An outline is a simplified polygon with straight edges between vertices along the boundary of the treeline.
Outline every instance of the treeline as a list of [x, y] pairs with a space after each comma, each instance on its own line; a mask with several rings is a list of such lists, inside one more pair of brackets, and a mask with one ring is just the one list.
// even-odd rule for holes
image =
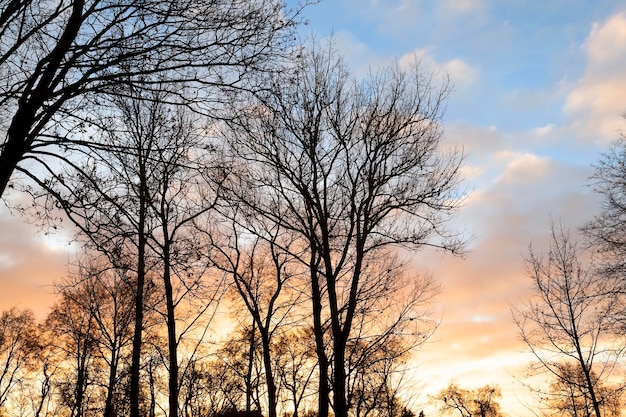
[[462, 238], [445, 225], [463, 197], [457, 181], [462, 158], [458, 150], [440, 148], [442, 112], [449, 89], [447, 81], [425, 72], [417, 65], [388, 67], [359, 80], [351, 75], [331, 45], [296, 43], [300, 9], [288, 10], [281, 1], [154, 1], [78, 0], [54, 2], [8, 0], [0, 2], [0, 132], [0, 191], [7, 202], [51, 229], [70, 223], [82, 248], [69, 276], [57, 283], [59, 298], [46, 320], [39, 324], [28, 311], [10, 310], [3, 312], [0, 351], [0, 411], [11, 416], [221, 416], [240, 411], [277, 415], [393, 416], [410, 415], [398, 395], [403, 366], [411, 351], [429, 337], [436, 325], [429, 315], [430, 302], [438, 290], [432, 279], [413, 275], [399, 251], [434, 246], [456, 253], [462, 251]]
[[[411, 252], [427, 246], [462, 253], [464, 236], [446, 225], [464, 197], [458, 177], [463, 158], [459, 150], [441, 146], [443, 108], [450, 88], [447, 80], [413, 65], [391, 65], [360, 79], [350, 74], [331, 44], [297, 41], [302, 4], [290, 10], [279, 0], [64, 0], [58, 1], [0, 0], [0, 194], [5, 202], [48, 228], [72, 226], [81, 249], [69, 275], [57, 282], [58, 299], [47, 318], [38, 323], [29, 311], [5, 310], [0, 319], [0, 414], [15, 416], [225, 416], [242, 411], [269, 416], [408, 417], [413, 414], [399, 397], [404, 367], [410, 353], [430, 336], [436, 326], [429, 309], [438, 287], [429, 276], [416, 276], [407, 266]], [[618, 371], [624, 350], [625, 145], [623, 140], [615, 144], [598, 165], [594, 184], [605, 200], [600, 215], [584, 227], [593, 258], [589, 265], [564, 228], [553, 226], [552, 245], [544, 256], [531, 249], [526, 264], [538, 296], [514, 312], [521, 337], [538, 359], [532, 373], [548, 372], [548, 389], [538, 391], [546, 413], [576, 416], [618, 416], [624, 387]], [[465, 416], [499, 416], [497, 386], [468, 391], [452, 384], [435, 398], [442, 410]]]

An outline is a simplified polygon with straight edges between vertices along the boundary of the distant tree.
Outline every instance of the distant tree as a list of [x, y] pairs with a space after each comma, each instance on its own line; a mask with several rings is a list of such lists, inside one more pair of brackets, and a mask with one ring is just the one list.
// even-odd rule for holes
[[[215, 107], [219, 90], [237, 88], [253, 74], [274, 67], [279, 58], [289, 52], [299, 10], [285, 11], [283, 1], [175, 0], [166, 2], [151, 0], [136, 3], [114, 0], [78, 0], [41, 2], [29, 0], [5, 0], [0, 3], [0, 157], [0, 197], [4, 193], [15, 170], [43, 185], [42, 170], [54, 176], [59, 159], [71, 163], [70, 151], [102, 146], [88, 133], [94, 108], [105, 104], [107, 95], [124, 95], [123, 86], [131, 85], [144, 90], [166, 87], [188, 103], [201, 103], [204, 110]], [[156, 87], [152, 81], [156, 75], [163, 82]], [[181, 87], [184, 83], [193, 83], [193, 91]]]
[[61, 294], [61, 298], [53, 307], [46, 319], [45, 326], [50, 330], [50, 337], [53, 337], [53, 345], [62, 362], [62, 370], [56, 379], [56, 383], [59, 387], [59, 397], [61, 405], [67, 409], [72, 417], [84, 417], [91, 410], [102, 411], [102, 404], [95, 401], [98, 379], [102, 369], [101, 364], [98, 360], [97, 354], [95, 321], [90, 311], [75, 303], [74, 297], [68, 293]]
[[[574, 417], [591, 417], [595, 415], [593, 402], [587, 387], [587, 378], [578, 365], [570, 362], [559, 364], [561, 378], [554, 378], [549, 391], [545, 396], [547, 400], [547, 415]], [[595, 373], [591, 372], [591, 379], [594, 385], [594, 391], [600, 406], [601, 416], [606, 417], [621, 417], [622, 403], [622, 397], [624, 389], [623, 385], [611, 385], [600, 383]]]
[[78, 308], [89, 314], [93, 321], [93, 335], [94, 353], [103, 363], [102, 379], [99, 383], [105, 388], [105, 400], [103, 412], [104, 417], [115, 417], [122, 411], [115, 408], [126, 400], [128, 388], [123, 377], [129, 371], [123, 367], [129, 364], [133, 337], [134, 309], [134, 294], [136, 286], [133, 280], [133, 275], [127, 271], [115, 268], [100, 255], [89, 253], [84, 256], [75, 273], [70, 275], [60, 286], [61, 294]]
[[623, 350], [623, 343], [613, 335], [613, 316], [617, 311], [618, 305], [614, 282], [597, 273], [591, 265], [584, 265], [581, 259], [582, 255], [567, 231], [551, 222], [551, 244], [545, 255], [536, 253], [532, 248], [526, 261], [527, 273], [534, 285], [535, 294], [522, 309], [514, 309], [515, 320], [522, 339], [538, 361], [531, 372], [547, 372], [559, 383], [571, 383], [572, 389], [584, 392], [596, 417], [603, 417], [598, 387], [610, 377]]
[[240, 327], [231, 333], [215, 354], [219, 363], [214, 366], [224, 381], [218, 385], [228, 403], [227, 409], [243, 410], [250, 411], [254, 409], [261, 410], [261, 394], [263, 383], [263, 362], [260, 352], [261, 348], [254, 320], [250, 326]]
[[[295, 277], [299, 272], [298, 265], [285, 248], [290, 249], [289, 234], [279, 228], [267, 233], [267, 240], [258, 237], [246, 238], [244, 231], [236, 226], [236, 222], [245, 222], [246, 218], [240, 219], [235, 215], [233, 225], [227, 232], [228, 236], [215, 246], [213, 260], [214, 264], [229, 276], [228, 280], [233, 283], [232, 287], [235, 306], [241, 316], [241, 306], [249, 317], [245, 322], [252, 321], [251, 348], [254, 344], [257, 332], [258, 340], [264, 371], [265, 388], [267, 395], [267, 413], [269, 417], [276, 417], [278, 412], [278, 395], [277, 378], [272, 349], [275, 335], [281, 332], [283, 327], [294, 326], [292, 311], [300, 300], [301, 292], [290, 290]], [[256, 354], [255, 349], [250, 349], [251, 355]]]
[[439, 288], [429, 276], [417, 277], [408, 274], [392, 255], [379, 260], [364, 272], [359, 295], [360, 307], [354, 318], [353, 330], [348, 345], [345, 367], [348, 378], [347, 398], [350, 407], [357, 416], [367, 416], [371, 414], [390, 417], [400, 414], [403, 406], [398, 394], [404, 382], [404, 374], [406, 361], [412, 350], [426, 341], [436, 328], [436, 322], [430, 318], [429, 302], [438, 294]]
[[272, 347], [273, 358], [276, 364], [280, 390], [285, 398], [284, 403], [292, 405], [284, 407], [293, 409], [291, 417], [299, 417], [303, 406], [309, 406], [307, 399], [315, 397], [314, 383], [316, 378], [317, 358], [315, 352], [315, 341], [312, 328], [298, 326], [281, 333], [275, 340]]
[[56, 375], [59, 370], [59, 358], [55, 351], [50, 345], [51, 341], [47, 336], [49, 334], [41, 323], [38, 327], [38, 336], [39, 347], [31, 365], [27, 371], [21, 375], [7, 403], [6, 408], [11, 410], [12, 414], [16, 416], [41, 417], [56, 415], [54, 410], [59, 406], [55, 396], [56, 391], [55, 382]]
[[[268, 81], [270, 87], [246, 105], [235, 109], [236, 118], [229, 121], [228, 141], [238, 175], [232, 175], [231, 202], [253, 217], [288, 231], [297, 242], [289, 253], [301, 263], [307, 274], [319, 373], [319, 417], [328, 417], [332, 387], [333, 410], [337, 417], [347, 417], [349, 409], [347, 395], [346, 354], [356, 315], [363, 301], [360, 296], [364, 277], [374, 262], [389, 255], [392, 247], [405, 246], [415, 249], [425, 246], [436, 246], [457, 252], [461, 247], [458, 237], [445, 229], [446, 221], [459, 204], [461, 196], [457, 187], [461, 159], [457, 152], [445, 153], [440, 150], [441, 115], [449, 87], [438, 88], [432, 76], [423, 74], [416, 65], [405, 72], [396, 66], [385, 70], [361, 82], [351, 78], [345, 67], [332, 50], [314, 47], [304, 53], [292, 69]], [[266, 226], [263, 230], [248, 230], [269, 239], [262, 231], [277, 229]]]
[[33, 312], [29, 310], [20, 310], [15, 307], [1, 312], [0, 317], [0, 413], [2, 413], [6, 402], [16, 385], [33, 365], [40, 350], [37, 328]]
[[452, 383], [433, 397], [436, 402], [439, 403], [441, 412], [445, 414], [454, 414], [459, 413], [461, 417], [501, 417], [502, 415], [498, 401], [501, 397], [501, 389], [497, 386], [487, 385], [477, 389], [471, 390], [464, 389], [453, 383]]

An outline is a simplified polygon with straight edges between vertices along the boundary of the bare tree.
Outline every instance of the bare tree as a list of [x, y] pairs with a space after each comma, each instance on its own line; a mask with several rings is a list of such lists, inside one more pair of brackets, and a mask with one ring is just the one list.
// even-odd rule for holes
[[[595, 415], [593, 403], [589, 393], [587, 379], [584, 373], [577, 364], [570, 362], [565, 362], [558, 365], [563, 378], [556, 379], [551, 383], [549, 392], [544, 394], [547, 401], [547, 415], [566, 415], [572, 417], [591, 417]], [[611, 385], [599, 382], [593, 370], [590, 377], [594, 384], [594, 392], [597, 397], [602, 415], [606, 417], [617, 417], [621, 416], [622, 403], [621, 399], [624, 389], [623, 385]]]
[[77, 266], [77, 272], [67, 278], [61, 287], [62, 295], [72, 302], [77, 308], [82, 310], [92, 318], [94, 331], [93, 337], [94, 353], [103, 363], [104, 368], [101, 385], [105, 388], [105, 400], [102, 414], [106, 417], [114, 417], [120, 413], [116, 408], [125, 398], [128, 387], [122, 383], [124, 373], [123, 364], [130, 362], [130, 349], [133, 337], [134, 307], [134, 294], [136, 286], [133, 280], [133, 276], [127, 271], [116, 268], [96, 253], [90, 253], [85, 256], [83, 262]]
[[240, 327], [228, 337], [216, 353], [217, 361], [213, 369], [217, 371], [217, 378], [224, 380], [218, 386], [227, 403], [221, 410], [242, 410], [244, 406], [246, 412], [251, 412], [253, 404], [256, 410], [261, 410], [261, 382], [263, 365], [259, 353], [259, 342], [256, 336], [256, 329], [253, 323], [253, 326]]
[[[440, 152], [441, 116], [448, 85], [438, 88], [432, 76], [424, 74], [416, 64], [406, 72], [395, 66], [361, 81], [353, 80], [333, 51], [314, 47], [304, 53], [291, 70], [270, 81], [267, 93], [243, 108], [236, 109], [238, 117], [230, 123], [229, 145], [234, 157], [232, 164], [242, 170], [232, 187], [233, 202], [251, 217], [272, 223], [294, 235], [297, 244], [289, 251], [307, 270], [312, 315], [319, 363], [319, 416], [327, 417], [331, 398], [329, 370], [332, 359], [332, 403], [337, 417], [346, 417], [348, 412], [346, 362], [346, 351], [356, 315], [361, 307], [360, 291], [364, 275], [372, 263], [390, 253], [396, 245], [414, 248], [430, 245], [458, 252], [461, 244], [445, 230], [446, 219], [461, 201], [457, 186], [460, 157], [454, 150], [451, 154]], [[331, 355], [326, 350], [327, 335], [331, 341]], [[268, 240], [269, 236], [257, 230], [249, 230]]]
[[440, 403], [440, 409], [442, 413], [449, 414], [458, 412], [461, 417], [501, 417], [500, 407], [498, 401], [501, 397], [501, 391], [499, 387], [487, 385], [483, 387], [473, 390], [469, 390], [461, 388], [456, 384], [452, 383], [433, 397], [433, 400]]
[[[245, 83], [250, 88], [250, 75], [272, 68], [278, 59], [288, 53], [299, 10], [285, 11], [283, 1], [211, 0], [188, 0], [131, 2], [114, 0], [60, 0], [49, 2], [26, 0], [3, 0], [0, 4], [0, 119], [0, 197], [4, 193], [15, 170], [45, 186], [41, 171], [56, 175], [55, 158], [69, 162], [72, 149], [101, 146], [89, 133], [89, 124], [99, 122], [91, 118], [94, 108], [103, 105], [105, 95], [124, 95], [124, 86], [130, 85], [145, 90], [167, 88], [187, 104], [196, 103], [204, 110], [215, 109], [213, 105], [218, 99], [218, 90], [237, 88]], [[186, 83], [193, 83], [191, 90], [181, 86]]]
[[315, 352], [315, 341], [312, 328], [299, 326], [280, 334], [274, 343], [272, 350], [278, 374], [280, 388], [278, 393], [284, 392], [285, 399], [284, 404], [291, 404], [285, 406], [286, 409], [293, 408], [292, 417], [300, 417], [303, 406], [308, 406], [308, 399], [315, 397], [316, 393], [313, 387], [316, 375], [317, 359]]
[[51, 335], [54, 339], [54, 347], [58, 352], [64, 364], [63, 369], [56, 381], [59, 386], [60, 403], [68, 409], [72, 417], [81, 417], [86, 415], [88, 409], [98, 407], [91, 400], [97, 385], [96, 381], [101, 368], [96, 356], [95, 329], [95, 323], [90, 311], [84, 309], [74, 302], [74, 298], [68, 293], [62, 294], [61, 299], [53, 307], [46, 320], [46, 327], [51, 329]]
[[59, 404], [55, 397], [56, 390], [55, 387], [57, 372], [59, 371], [60, 359], [52, 345], [52, 341], [47, 337], [50, 333], [43, 329], [42, 322], [39, 327], [39, 348], [28, 372], [20, 377], [14, 393], [9, 400], [8, 408], [17, 416], [40, 417], [57, 415], [56, 411], [59, 407]]
[[[300, 300], [301, 293], [290, 289], [295, 276], [299, 272], [293, 259], [284, 248], [291, 248], [290, 236], [279, 228], [268, 232], [269, 241], [257, 237], [250, 239], [245, 237], [246, 233], [237, 226], [238, 220], [245, 223], [246, 219], [238, 219], [236, 214], [232, 226], [227, 232], [229, 236], [215, 245], [213, 263], [232, 278], [236, 306], [243, 305], [253, 323], [250, 346], [254, 346], [254, 339], [258, 331], [263, 362], [269, 417], [276, 417], [278, 412], [278, 395], [272, 350], [274, 335], [280, 332], [283, 327], [293, 326], [293, 310]], [[251, 355], [255, 353], [251, 347]]]
[[626, 303], [623, 296], [626, 292], [624, 285], [626, 273], [626, 186], [624, 182], [626, 175], [626, 137], [623, 136], [612, 144], [595, 166], [595, 173], [591, 179], [593, 188], [601, 197], [601, 208], [599, 214], [582, 228], [595, 255], [597, 270], [608, 280], [612, 280], [616, 285], [616, 290], [623, 294], [620, 298], [621, 310], [614, 313], [618, 326], [617, 331], [623, 334], [626, 327]]
[[[536, 253], [532, 248], [526, 261], [527, 273], [533, 284], [536, 294], [523, 308], [514, 310], [514, 315], [521, 337], [538, 361], [532, 372], [547, 371], [556, 381], [584, 391], [589, 400], [596, 417], [602, 417], [601, 399], [598, 394], [598, 385], [609, 378], [623, 350], [623, 343], [613, 336], [612, 317], [617, 307], [617, 295], [612, 281], [597, 273], [591, 265], [583, 265], [576, 243], [562, 227], [551, 223], [551, 244], [545, 255]], [[577, 372], [570, 372], [573, 365]]]
[[39, 346], [37, 328], [33, 312], [29, 310], [20, 310], [16, 308], [12, 308], [3, 312], [0, 316], [0, 410], [2, 410], [13, 389], [19, 381], [22, 375], [27, 372], [39, 351]]
[[206, 252], [197, 246], [202, 242], [194, 237], [195, 223], [212, 208], [214, 192], [207, 186], [205, 170], [211, 169], [207, 155], [211, 154], [210, 148], [197, 133], [198, 127], [182, 108], [168, 104], [169, 93], [158, 90], [147, 92], [129, 88], [125, 97], [116, 99], [103, 122], [100, 143], [112, 145], [85, 153], [78, 175], [72, 176], [69, 170], [65, 181], [50, 186], [47, 192], [55, 195], [47, 202], [63, 209], [93, 247], [107, 257], [115, 269], [133, 272], [135, 285], [133, 357], [131, 375], [131, 409], [138, 410], [140, 361], [145, 303], [144, 294], [147, 285], [157, 285], [157, 277], [161, 277], [164, 299], [163, 315], [168, 333], [169, 413], [173, 417], [178, 414], [179, 388], [179, 363], [177, 351], [182, 338], [199, 324], [200, 317], [214, 304], [200, 297], [204, 294], [207, 264], [199, 254]]
[[354, 408], [356, 416], [366, 416], [371, 413], [392, 417], [401, 412], [397, 394], [402, 386], [404, 365], [411, 351], [426, 341], [436, 329], [437, 323], [430, 308], [430, 304], [439, 292], [439, 287], [430, 276], [418, 277], [408, 274], [392, 255], [377, 260], [363, 273], [361, 286], [359, 290], [359, 308], [354, 318], [353, 330], [348, 345], [345, 364], [347, 377], [347, 396], [349, 407]]

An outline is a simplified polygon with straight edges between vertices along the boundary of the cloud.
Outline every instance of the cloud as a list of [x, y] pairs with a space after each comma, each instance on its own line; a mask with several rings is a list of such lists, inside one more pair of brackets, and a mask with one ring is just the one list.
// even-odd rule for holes
[[33, 308], [38, 318], [44, 318], [55, 299], [54, 291], [52, 285], [54, 280], [60, 280], [67, 272], [66, 264], [73, 250], [69, 245], [60, 243], [65, 240], [62, 236], [46, 236], [34, 226], [26, 223], [26, 218], [9, 214], [3, 207], [0, 211], [0, 260], [0, 304], [4, 310], [16, 305], [21, 308]]
[[550, 168], [551, 162], [548, 157], [540, 157], [534, 154], [527, 152], [520, 153], [508, 151], [501, 151], [496, 153], [495, 157], [497, 161], [506, 163], [505, 170], [502, 175], [497, 181], [501, 181], [506, 184], [525, 183], [541, 181]]
[[376, 70], [391, 64], [394, 61], [392, 57], [380, 55], [373, 50], [365, 43], [357, 38], [353, 33], [346, 31], [335, 32], [333, 36], [334, 46], [339, 54], [350, 69], [353, 74], [357, 76], [364, 76], [371, 70]]
[[420, 48], [405, 54], [399, 58], [378, 53], [367, 44], [356, 37], [353, 33], [346, 31], [340, 31], [333, 35], [334, 45], [352, 72], [358, 76], [363, 76], [370, 71], [376, 71], [397, 61], [401, 68], [408, 69], [416, 60], [425, 73], [432, 73], [436, 76], [443, 77], [449, 76], [455, 90], [465, 89], [475, 83], [479, 76], [479, 70], [458, 57], [445, 61], [438, 61], [430, 48]]
[[422, 365], [422, 380], [435, 381], [428, 384], [431, 395], [454, 379], [462, 386], [475, 387], [490, 383], [498, 383], [509, 397], [505, 403], [514, 404], [518, 393], [522, 397], [523, 389], [515, 379], [524, 377], [526, 367], [531, 359], [519, 339], [510, 308], [527, 299], [532, 293], [531, 283], [524, 271], [524, 257], [531, 241], [538, 251], [546, 247], [549, 237], [549, 215], [575, 228], [591, 218], [598, 206], [598, 201], [589, 188], [584, 187], [591, 170], [587, 165], [568, 161], [560, 155], [541, 152], [541, 142], [554, 135], [562, 135], [559, 126], [548, 124], [517, 133], [502, 132], [495, 126], [483, 127], [460, 123], [448, 125], [444, 141], [463, 145], [467, 155], [465, 174], [471, 190], [464, 206], [454, 221], [469, 228], [474, 233], [465, 259], [444, 255], [435, 256], [429, 251], [416, 255], [416, 269], [427, 269], [445, 288], [439, 299], [444, 314], [442, 322], [430, 343], [415, 356]]
[[424, 71], [433, 73], [442, 76], [449, 76], [455, 89], [463, 89], [470, 86], [477, 80], [479, 73], [478, 69], [473, 67], [466, 62], [458, 58], [440, 62], [436, 60], [430, 48], [420, 48], [403, 55], [399, 60], [399, 66], [406, 68], [417, 59]]
[[485, 6], [483, 0], [445, 0], [441, 3], [442, 7], [442, 11], [449, 15], [456, 16], [466, 15], [468, 14], [480, 12], [484, 10]]
[[615, 139], [620, 131], [626, 126], [626, 122], [620, 115], [626, 111], [623, 94], [626, 89], [626, 73], [624, 69], [626, 65], [626, 11], [612, 16], [604, 22], [595, 24], [582, 47], [587, 61], [584, 74], [574, 85], [566, 100], [564, 111], [573, 129], [583, 134], [586, 139], [600, 142]]

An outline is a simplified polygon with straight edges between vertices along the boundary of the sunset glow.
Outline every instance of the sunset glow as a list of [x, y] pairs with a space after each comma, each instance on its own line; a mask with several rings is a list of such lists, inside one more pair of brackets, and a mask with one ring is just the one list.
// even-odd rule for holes
[[[510, 307], [519, 306], [531, 295], [531, 283], [524, 271], [524, 260], [529, 244], [540, 250], [548, 243], [550, 216], [575, 231], [599, 211], [599, 199], [589, 185], [592, 166], [626, 127], [626, 100], [626, 0], [585, 0], [515, 1], [486, 0], [324, 0], [303, 10], [308, 24], [300, 28], [300, 36], [325, 40], [333, 34], [335, 46], [354, 74], [363, 75], [396, 61], [403, 63], [416, 56], [425, 70], [449, 75], [454, 87], [445, 107], [443, 146], [462, 148], [465, 156], [462, 187], [467, 191], [463, 207], [456, 213], [451, 227], [469, 235], [466, 254], [460, 258], [429, 248], [410, 255], [415, 274], [431, 275], [443, 288], [433, 308], [441, 323], [430, 340], [414, 353], [406, 379], [412, 409], [425, 411], [427, 416], [436, 415], [428, 398], [452, 382], [471, 389], [494, 383], [502, 387], [502, 411], [509, 416], [531, 417], [533, 400], [526, 386], [529, 361], [533, 360], [520, 340]], [[3, 310], [14, 306], [33, 309], [39, 319], [43, 319], [56, 299], [52, 285], [65, 275], [76, 251], [70, 227], [50, 236], [4, 205], [0, 209], [0, 305]], [[7, 202], [18, 194], [7, 193]], [[546, 382], [537, 377], [532, 383]]]

